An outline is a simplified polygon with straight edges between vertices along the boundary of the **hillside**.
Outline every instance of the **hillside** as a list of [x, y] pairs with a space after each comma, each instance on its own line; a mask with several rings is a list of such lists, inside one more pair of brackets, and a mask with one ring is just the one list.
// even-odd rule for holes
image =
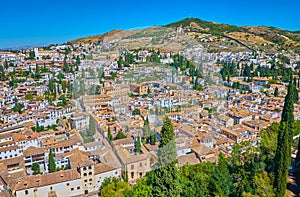
[[221, 24], [219, 24], [214, 22], [210, 22], [195, 18], [188, 18], [166, 25], [166, 27], [180, 27], [184, 28], [189, 29], [192, 31], [196, 31], [202, 33], [208, 33], [214, 35], [218, 35], [222, 34], [226, 32], [239, 32], [242, 30], [238, 27], [233, 25]]
[[68, 42], [72, 44], [87, 43], [97, 43], [104, 40], [107, 37], [113, 36], [113, 35], [124, 31], [120, 30], [113, 30], [109, 32], [106, 32], [108, 33], [98, 35], [85, 37], [83, 38], [79, 38], [75, 40], [70, 41]]
[[[213, 52], [224, 51], [240, 51], [245, 50], [256, 51], [260, 50], [269, 53], [275, 53], [279, 50], [291, 50], [297, 53], [300, 53], [300, 31], [292, 31], [284, 30], [279, 28], [262, 26], [240, 26], [242, 27], [226, 24], [219, 24], [215, 22], [210, 22], [195, 18], [187, 18], [182, 20], [162, 26], [155, 26], [141, 30], [115, 30], [101, 35], [91, 36], [70, 41], [70, 43], [97, 43], [101, 41], [107, 42], [115, 40], [125, 40], [117, 45], [120, 48], [128, 48], [151, 47], [163, 48], [167, 50], [174, 49], [174, 47], [179, 50], [187, 47], [194, 43], [199, 43], [205, 45], [209, 44], [209, 51]], [[183, 32], [180, 34], [175, 32]]]
[[186, 31], [189, 31], [201, 33], [206, 33], [215, 36], [222, 36], [226, 35], [235, 39], [245, 44], [257, 49], [261, 48], [266, 49], [266, 47], [262, 47], [269, 45], [272, 47], [276, 46], [282, 49], [292, 49], [299, 53], [300, 51], [300, 31], [289, 31], [274, 27], [258, 26], [244, 26], [240, 27], [232, 25], [224, 24], [219, 24], [214, 22], [210, 22], [199, 19], [193, 18], [187, 18], [176, 22], [166, 25], [166, 27], [175, 28], [181, 28]]

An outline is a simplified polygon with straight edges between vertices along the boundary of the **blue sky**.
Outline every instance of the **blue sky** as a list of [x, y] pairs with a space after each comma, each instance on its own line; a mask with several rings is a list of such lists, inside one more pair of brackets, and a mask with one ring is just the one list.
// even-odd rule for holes
[[101, 0], [39, 0], [3, 0], [1, 3], [0, 16], [1, 20], [0, 41], [0, 48], [17, 46], [32, 45], [47, 45], [51, 43], [62, 43], [75, 38], [99, 34], [115, 29], [128, 29], [145, 26], [158, 25], [167, 24], [190, 16], [210, 21], [238, 25], [261, 25], [274, 26], [290, 30], [300, 30], [299, 0], [287, 0], [283, 1], [273, 0], [257, 0], [245, 1], [241, 0], [237, 1], [231, 0], [163, 0], [141, 0], [137, 1]]

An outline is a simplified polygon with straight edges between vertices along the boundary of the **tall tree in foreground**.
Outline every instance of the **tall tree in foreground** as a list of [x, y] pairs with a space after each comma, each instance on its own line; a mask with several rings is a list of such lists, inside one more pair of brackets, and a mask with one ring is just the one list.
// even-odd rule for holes
[[177, 166], [176, 168], [177, 159], [175, 139], [174, 129], [170, 119], [166, 116], [161, 132], [161, 138], [158, 153], [157, 152], [158, 164], [154, 171], [150, 172], [148, 178], [148, 184], [152, 186], [152, 195], [155, 196], [179, 196], [180, 192], [180, 187], [178, 179], [179, 176]]
[[274, 187], [276, 190], [276, 197], [283, 197], [285, 194], [285, 190], [286, 190], [288, 170], [291, 162], [291, 152], [292, 138], [294, 122], [294, 117], [293, 113], [294, 109], [295, 93], [294, 89], [295, 89], [294, 85], [290, 83], [288, 86], [288, 91], [286, 96], [280, 124], [280, 127], [278, 135], [278, 143], [275, 156], [274, 166]]

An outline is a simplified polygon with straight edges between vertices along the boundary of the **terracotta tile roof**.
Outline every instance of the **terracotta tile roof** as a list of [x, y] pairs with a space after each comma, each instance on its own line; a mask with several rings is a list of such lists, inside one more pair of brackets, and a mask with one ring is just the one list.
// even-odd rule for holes
[[45, 186], [73, 180], [80, 179], [80, 175], [78, 171], [75, 169], [69, 169], [71, 170], [66, 170], [42, 175], [28, 176], [23, 179], [18, 183], [16, 184], [15, 189], [17, 191], [36, 187], [38, 187], [36, 188]]
[[30, 147], [25, 150], [24, 150], [23, 154], [25, 157], [28, 156], [34, 155], [41, 154], [45, 153], [45, 150], [43, 148], [39, 148], [31, 146]]
[[20, 157], [10, 158], [2, 160], [0, 162], [7, 166], [11, 164], [20, 163], [23, 161], [23, 157], [21, 155]]
[[200, 156], [206, 155], [209, 154], [213, 154], [214, 152], [213, 150], [204, 145], [200, 144], [192, 148], [192, 151], [196, 153]]
[[106, 172], [108, 172], [114, 170], [115, 168], [109, 165], [101, 163], [97, 164], [94, 166], [94, 174], [97, 174], [95, 175], [100, 174]]
[[25, 127], [31, 127], [35, 126], [35, 123], [32, 121], [28, 122], [27, 122], [22, 125]]
[[14, 141], [17, 142], [26, 140], [26, 138], [24, 134], [15, 134], [12, 136]]
[[183, 155], [178, 157], [178, 164], [176, 165], [180, 166], [187, 165], [185, 164], [190, 164], [194, 165], [195, 164], [200, 163], [200, 161], [197, 157], [195, 153], [193, 153], [191, 154]]
[[20, 147], [16, 145], [12, 146], [7, 146], [9, 147], [0, 148], [0, 152], [8, 151], [11, 150], [20, 149]]
[[88, 153], [85, 152], [77, 149], [74, 149], [66, 153], [63, 154], [67, 157], [69, 157], [69, 161], [70, 161], [71, 168], [75, 168], [83, 166], [87, 166], [93, 164], [92, 161], [89, 160]]

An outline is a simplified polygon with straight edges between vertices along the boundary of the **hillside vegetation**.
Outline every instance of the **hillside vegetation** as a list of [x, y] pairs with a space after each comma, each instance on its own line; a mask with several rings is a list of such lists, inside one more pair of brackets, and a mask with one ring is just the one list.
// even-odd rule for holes
[[[199, 42], [203, 44], [209, 40], [210, 50], [212, 52], [217, 52], [221, 50], [226, 51], [248, 50], [255, 51], [261, 50], [270, 53], [275, 53], [280, 50], [292, 50], [295, 52], [300, 54], [300, 31], [289, 31], [274, 27], [258, 26], [240, 26], [242, 27], [226, 24], [219, 24], [215, 22], [210, 22], [195, 18], [188, 18], [163, 26], [155, 26], [141, 30], [115, 30], [101, 35], [91, 36], [70, 41], [71, 44], [80, 43], [92, 43], [107, 42], [115, 40], [127, 40], [121, 43], [128, 47], [159, 47], [167, 49], [170, 48], [178, 48], [177, 46], [187, 47], [185, 35], [194, 36], [189, 38], [189, 42]], [[176, 36], [177, 29], [184, 33]]]

